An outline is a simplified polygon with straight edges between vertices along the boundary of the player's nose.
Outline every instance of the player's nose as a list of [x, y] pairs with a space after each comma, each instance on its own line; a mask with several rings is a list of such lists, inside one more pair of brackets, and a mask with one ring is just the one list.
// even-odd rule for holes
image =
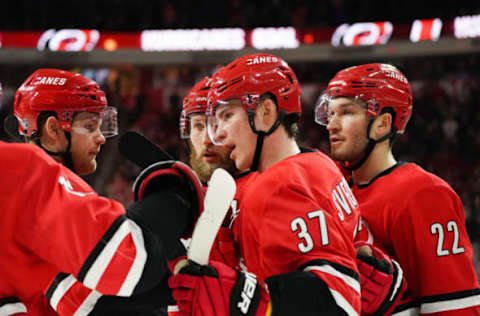
[[339, 120], [336, 115], [335, 116], [334, 114], [329, 117], [327, 125], [326, 124], [326, 129], [330, 132], [335, 131], [340, 129], [340, 124]]

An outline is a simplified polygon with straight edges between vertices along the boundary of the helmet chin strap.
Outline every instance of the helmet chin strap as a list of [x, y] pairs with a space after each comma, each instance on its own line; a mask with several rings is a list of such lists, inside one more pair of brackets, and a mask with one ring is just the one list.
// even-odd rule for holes
[[252, 130], [257, 136], [257, 140], [253, 159], [252, 164], [249, 171], [257, 171], [258, 169], [261, 153], [263, 148], [264, 138], [269, 135], [273, 133], [278, 127], [285, 116], [285, 112], [279, 112], [277, 119], [272, 126], [268, 131], [259, 131], [256, 129], [254, 119], [255, 115], [254, 111], [248, 111], [249, 124]]
[[39, 137], [36, 137], [35, 140], [36, 144], [40, 147], [48, 154], [52, 156], [60, 156], [64, 158], [64, 165], [71, 170], [76, 173], [70, 149], [71, 149], [71, 133], [65, 130], [65, 134], [68, 142], [67, 147], [65, 151], [54, 152], [47, 149], [41, 144]]
[[396, 128], [394, 127], [390, 130], [391, 131], [379, 139], [375, 140], [370, 137], [370, 132], [373, 122], [373, 117], [369, 122], [367, 128], [367, 132], [368, 144], [367, 144], [365, 152], [363, 156], [359, 161], [352, 165], [347, 165], [344, 160], [340, 162], [341, 166], [346, 169], [350, 171], [352, 171], [356, 170], [362, 166], [368, 158], [372, 152], [376, 144], [384, 141], [391, 138], [396, 132]]

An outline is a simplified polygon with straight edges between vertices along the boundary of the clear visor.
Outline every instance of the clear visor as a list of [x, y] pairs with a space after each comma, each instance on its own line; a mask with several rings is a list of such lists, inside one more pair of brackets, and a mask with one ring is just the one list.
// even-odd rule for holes
[[77, 112], [74, 119], [71, 129], [78, 133], [83, 134], [91, 134], [100, 133], [106, 138], [118, 135], [117, 108], [109, 106], [104, 108], [99, 112]]
[[213, 144], [219, 146], [225, 145], [225, 130], [232, 124], [235, 111], [240, 107], [243, 112], [242, 104], [240, 99], [232, 99], [234, 100], [219, 101], [214, 105], [207, 111], [207, 127], [208, 135]]
[[351, 100], [351, 104], [356, 104], [362, 108], [366, 110], [368, 115], [375, 116], [377, 112], [378, 108], [378, 104], [374, 99], [370, 99], [367, 101], [365, 101], [365, 96], [361, 94], [354, 96], [332, 96], [330, 93], [326, 92], [321, 94], [317, 101], [314, 112], [315, 118], [315, 122], [320, 125], [327, 126], [330, 122], [334, 114], [337, 110], [335, 105], [332, 105], [334, 100], [338, 98], [343, 97], [347, 98]]
[[181, 139], [186, 139], [190, 138], [190, 132], [188, 126], [188, 118], [186, 115], [184, 110], [183, 110], [180, 116], [179, 128], [180, 134]]
[[181, 133], [181, 137], [185, 139], [203, 139], [207, 132], [207, 124], [206, 117], [205, 113], [193, 113], [186, 116], [182, 115], [183, 121], [181, 118], [180, 129]]
[[314, 113], [315, 117], [315, 121], [317, 124], [325, 126], [328, 125], [330, 117], [329, 116], [329, 105], [333, 99], [328, 93], [322, 93], [318, 99], [315, 108]]

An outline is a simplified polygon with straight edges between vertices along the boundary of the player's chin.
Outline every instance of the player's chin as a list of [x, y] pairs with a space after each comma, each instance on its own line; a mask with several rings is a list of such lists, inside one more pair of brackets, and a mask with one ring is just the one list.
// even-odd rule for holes
[[248, 157], [239, 156], [235, 156], [231, 158], [234, 161], [235, 165], [236, 168], [241, 172], [250, 169], [253, 162], [253, 157], [249, 159]]
[[338, 161], [345, 161], [349, 160], [348, 154], [347, 156], [343, 151], [337, 149], [331, 148], [330, 151], [330, 157], [335, 160]]
[[97, 163], [95, 159], [94, 159], [78, 167], [76, 167], [76, 173], [80, 175], [86, 175], [91, 174], [95, 172], [97, 167]]

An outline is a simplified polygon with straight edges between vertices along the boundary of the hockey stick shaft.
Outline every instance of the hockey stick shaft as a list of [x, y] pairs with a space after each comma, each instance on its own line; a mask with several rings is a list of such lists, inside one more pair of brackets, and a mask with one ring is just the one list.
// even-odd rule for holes
[[123, 156], [131, 162], [142, 168], [145, 168], [154, 163], [160, 161], [173, 160], [175, 159], [159, 146], [138, 132], [132, 131], [128, 131], [121, 137], [118, 145], [119, 151]]

